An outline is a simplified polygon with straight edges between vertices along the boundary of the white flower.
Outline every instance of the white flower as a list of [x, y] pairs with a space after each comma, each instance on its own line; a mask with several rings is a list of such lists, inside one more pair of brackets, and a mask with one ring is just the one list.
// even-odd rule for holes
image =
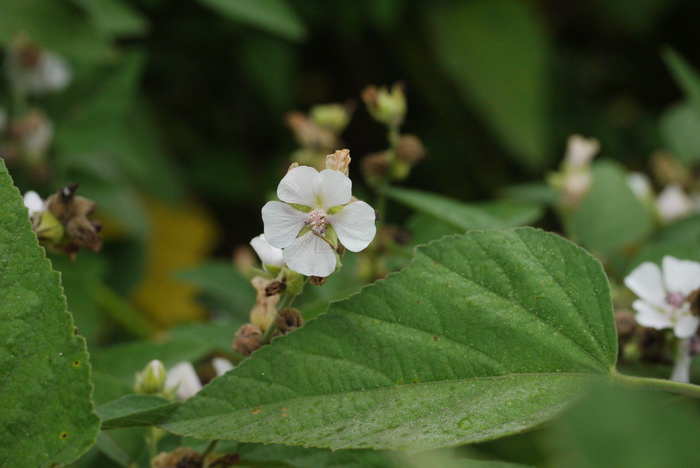
[[596, 139], [587, 139], [577, 134], [570, 136], [567, 142], [567, 148], [565, 156], [565, 163], [569, 170], [577, 170], [588, 166], [600, 149], [600, 142]]
[[268, 271], [267, 265], [282, 268], [284, 265], [283, 254], [282, 250], [271, 245], [266, 239], [264, 233], [250, 240], [250, 244], [260, 259], [265, 270]]
[[45, 211], [45, 203], [37, 193], [33, 191], [27, 191], [24, 196], [23, 199], [25, 207], [28, 209], [30, 218], [37, 213]]
[[166, 382], [166, 388], [176, 388], [176, 395], [178, 399], [184, 401], [194, 395], [202, 389], [202, 384], [193, 366], [190, 362], [181, 362], [172, 367], [168, 372]]
[[691, 337], [696, 331], [700, 322], [700, 318], [692, 314], [687, 300], [689, 295], [700, 287], [700, 263], [686, 260], [680, 260], [670, 256], [664, 256], [661, 270], [658, 265], [651, 262], [646, 262], [640, 265], [627, 276], [624, 281], [626, 286], [640, 298], [633, 303], [633, 307], [637, 313], [636, 320], [640, 325], [657, 329], [673, 328], [677, 337], [683, 339]]
[[[176, 389], [176, 397], [182, 401], [186, 400], [193, 396], [201, 390], [203, 386], [193, 366], [190, 362], [180, 362], [174, 366], [168, 371], [165, 383], [166, 389]], [[218, 377], [226, 372], [234, 368], [233, 364], [227, 360], [222, 358], [213, 358], [212, 363]]]
[[674, 183], [666, 186], [657, 198], [657, 208], [660, 218], [664, 223], [668, 223], [684, 217], [690, 214], [694, 208], [693, 202], [680, 185]]
[[638, 172], [630, 172], [627, 177], [627, 181], [628, 185], [636, 197], [643, 202], [653, 199], [653, 192], [650, 180], [645, 174]]
[[284, 263], [291, 269], [303, 275], [325, 277], [334, 272], [336, 268], [336, 255], [333, 244], [332, 233], [336, 234], [338, 239], [347, 250], [357, 252], [366, 248], [375, 236], [376, 231], [374, 210], [367, 203], [360, 201], [353, 201], [351, 193], [352, 184], [349, 178], [338, 171], [326, 169], [319, 173], [316, 169], [306, 166], [301, 166], [290, 170], [278, 185], [277, 194], [281, 201], [269, 201], [262, 209], [265, 237], [271, 245], [283, 249]]

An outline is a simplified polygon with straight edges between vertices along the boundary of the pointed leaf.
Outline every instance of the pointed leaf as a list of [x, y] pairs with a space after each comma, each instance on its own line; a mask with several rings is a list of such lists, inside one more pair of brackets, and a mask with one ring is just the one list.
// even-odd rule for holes
[[450, 237], [419, 248], [412, 266], [340, 302], [332, 304], [328, 312], [286, 337], [276, 339], [232, 371], [216, 379], [167, 419], [163, 426], [177, 433], [202, 438], [220, 438], [251, 442], [299, 444], [333, 448], [388, 448], [418, 450], [490, 439], [529, 428], [553, 417], [576, 395], [581, 384], [593, 375], [607, 375], [613, 367], [618, 349], [607, 280], [598, 261], [564, 238], [527, 227], [508, 231], [474, 231], [466, 235]]
[[0, 466], [47, 466], [70, 463], [93, 444], [99, 430], [99, 419], [95, 413], [91, 399], [90, 367], [84, 339], [74, 333], [74, 328], [60, 284], [59, 274], [52, 270], [51, 266], [31, 229], [27, 211], [17, 190], [14, 186], [4, 164], [0, 159], [0, 204], [3, 208], [2, 225], [0, 232], [0, 319], [0, 417]]
[[455, 227], [464, 231], [475, 229], [501, 229], [529, 224], [538, 220], [542, 215], [542, 208], [537, 204], [502, 200], [489, 202], [473, 203], [466, 203], [436, 194], [416, 190], [388, 187], [381, 190], [389, 197], [420, 212], [430, 215]]
[[478, 0], [468, 2], [434, 3], [431, 27], [437, 58], [465, 98], [473, 104], [503, 143], [524, 166], [531, 169], [539, 168], [546, 164], [548, 123], [547, 108], [547, 67], [550, 45], [546, 32], [531, 4], [516, 0]]

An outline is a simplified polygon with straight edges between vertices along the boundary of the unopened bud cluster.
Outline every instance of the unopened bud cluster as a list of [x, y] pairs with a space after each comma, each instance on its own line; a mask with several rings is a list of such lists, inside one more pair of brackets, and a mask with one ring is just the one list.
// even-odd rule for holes
[[386, 126], [388, 130], [389, 147], [385, 150], [367, 155], [362, 159], [361, 169], [366, 181], [373, 186], [378, 186], [405, 179], [410, 173], [413, 167], [425, 158], [427, 152], [422, 142], [417, 136], [410, 134], [400, 134], [400, 127], [404, 121], [407, 109], [404, 85], [397, 83], [390, 89], [383, 87], [379, 88], [373, 85], [368, 86], [360, 93], [368, 111], [376, 121]]
[[287, 114], [286, 119], [287, 125], [291, 128], [300, 147], [293, 155], [292, 159], [302, 164], [322, 169], [325, 164], [325, 156], [342, 146], [341, 135], [351, 120], [355, 105], [347, 104], [326, 104], [314, 106], [307, 115], [297, 111]]
[[102, 227], [101, 222], [89, 218], [97, 209], [96, 203], [89, 199], [75, 195], [79, 184], [70, 184], [60, 189], [44, 201], [34, 192], [27, 192], [24, 197], [25, 205], [28, 209], [33, 229], [41, 243], [51, 250], [65, 253], [74, 259], [80, 249], [85, 248], [97, 252], [102, 248], [102, 238], [100, 234]]

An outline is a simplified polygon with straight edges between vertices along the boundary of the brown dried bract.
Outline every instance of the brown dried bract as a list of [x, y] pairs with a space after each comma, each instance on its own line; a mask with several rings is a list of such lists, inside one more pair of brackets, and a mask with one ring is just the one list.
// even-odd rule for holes
[[258, 349], [262, 346], [262, 341], [263, 335], [262, 331], [258, 326], [248, 323], [241, 326], [236, 333], [232, 346], [235, 351], [245, 356], [249, 356], [254, 351]]
[[303, 326], [303, 318], [301, 312], [297, 309], [289, 307], [280, 310], [274, 322], [277, 330], [277, 335], [283, 335], [295, 330]]
[[327, 277], [311, 276], [310, 278], [310, 282], [312, 285], [321, 286], [326, 283]]
[[274, 296], [278, 294], [286, 289], [286, 283], [278, 281], [274, 281], [265, 287], [265, 296], [267, 297]]

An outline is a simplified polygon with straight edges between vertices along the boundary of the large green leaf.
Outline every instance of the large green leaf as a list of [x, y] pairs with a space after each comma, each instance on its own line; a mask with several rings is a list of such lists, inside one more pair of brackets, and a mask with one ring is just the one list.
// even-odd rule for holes
[[516, 0], [478, 0], [467, 2], [432, 3], [431, 31], [437, 57], [467, 100], [473, 103], [496, 134], [522, 165], [531, 168], [541, 168], [546, 162], [548, 153], [547, 78], [547, 65], [550, 46], [546, 31], [529, 3]]
[[299, 17], [286, 0], [200, 0], [200, 2], [225, 16], [257, 27], [291, 40], [299, 41], [305, 38], [306, 34], [305, 26]]
[[593, 181], [590, 189], [578, 210], [570, 217], [569, 226], [571, 237], [596, 254], [608, 256], [643, 239], [649, 234], [653, 226], [652, 214], [636, 197], [629, 186], [623, 169], [615, 163], [608, 161], [599, 161], [593, 165], [592, 172]]
[[503, 200], [468, 204], [436, 194], [415, 190], [392, 187], [388, 187], [381, 190], [389, 197], [418, 211], [432, 216], [455, 227], [464, 231], [475, 229], [501, 229], [529, 224], [538, 220], [542, 215], [542, 207], [536, 204]]
[[231, 372], [215, 380], [163, 422], [168, 430], [195, 437], [232, 439], [249, 442], [299, 444], [333, 448], [389, 448], [418, 450], [489, 439], [520, 431], [548, 420], [570, 401], [591, 375], [609, 375], [616, 359], [616, 335], [607, 280], [598, 261], [564, 238], [530, 228], [505, 231], [474, 231], [466, 235], [450, 237], [418, 248], [413, 265], [343, 301], [332, 304], [328, 312], [299, 330], [266, 346]]
[[76, 335], [70, 315], [66, 312], [66, 301], [61, 289], [59, 276], [52, 268], [32, 231], [26, 209], [2, 161], [0, 161], [0, 204], [3, 208], [0, 235], [0, 318], [2, 322], [0, 329], [0, 420], [0, 466], [47, 466], [72, 462], [94, 442], [100, 425], [91, 400], [90, 367], [84, 339]]

